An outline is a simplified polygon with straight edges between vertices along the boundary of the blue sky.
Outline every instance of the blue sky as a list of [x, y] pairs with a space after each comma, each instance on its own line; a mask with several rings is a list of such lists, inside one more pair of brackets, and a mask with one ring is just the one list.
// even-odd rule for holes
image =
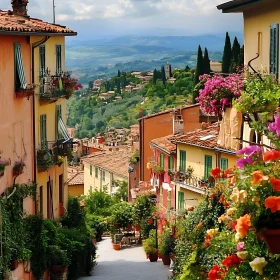
[[[89, 38], [93, 39], [104, 38], [113, 36], [134, 35], [186, 35], [225, 33], [226, 31], [243, 33], [243, 20], [241, 14], [223, 14], [215, 7], [228, 0], [55, 0], [56, 12], [56, 22], [65, 25], [77, 31], [82, 39]], [[29, 0], [28, 9], [28, 14], [33, 17], [40, 18], [47, 21], [52, 21], [52, 0]], [[0, 9], [4, 10], [11, 9], [10, 0], [0, 0]]]

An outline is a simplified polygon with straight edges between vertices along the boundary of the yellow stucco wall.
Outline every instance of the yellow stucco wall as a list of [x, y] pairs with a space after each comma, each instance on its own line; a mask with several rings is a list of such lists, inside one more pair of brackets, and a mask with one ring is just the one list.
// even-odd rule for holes
[[69, 196], [73, 197], [80, 196], [84, 194], [84, 186], [83, 184], [81, 185], [72, 185], [68, 186]]
[[[51, 142], [50, 145], [56, 141], [56, 105], [61, 105], [62, 119], [66, 125], [66, 100], [63, 98], [58, 99], [56, 102], [50, 103], [45, 102], [43, 103], [40, 102], [40, 96], [39, 61], [39, 46], [34, 51], [34, 83], [37, 85], [35, 99], [35, 125], [36, 149], [40, 149], [40, 115], [46, 114], [47, 124], [47, 141]], [[38, 198], [43, 200], [43, 216], [47, 217], [47, 182], [52, 179], [53, 182], [53, 199], [54, 217], [57, 218], [59, 214], [58, 212], [59, 198], [59, 175], [63, 174], [64, 196], [64, 207], [67, 207], [68, 195], [67, 174], [67, 157], [64, 157], [64, 163], [61, 167], [56, 165], [43, 172], [37, 172], [37, 177], [38, 187], [43, 186], [43, 198]], [[46, 68], [50, 71], [50, 75], [54, 75], [56, 70], [56, 46], [57, 44], [61, 45], [62, 69], [65, 72], [65, 38], [61, 35], [56, 37], [52, 37], [45, 42], [45, 60]], [[31, 43], [40, 42], [44, 37], [35, 36], [31, 38]]]
[[116, 190], [117, 189], [112, 186], [112, 182], [117, 180], [122, 181], [127, 181], [129, 180], [111, 172], [104, 170], [105, 172], [105, 179], [103, 182], [102, 177], [102, 168], [101, 170], [98, 166], [98, 178], [95, 177], [95, 167], [96, 166], [92, 165], [92, 175], [90, 175], [90, 164], [89, 163], [84, 161], [84, 194], [87, 195], [90, 191], [90, 190], [94, 191], [95, 189], [100, 191], [101, 190], [105, 187], [107, 188], [107, 192], [110, 194], [116, 191]]
[[267, 0], [260, 4], [255, 5], [250, 8], [248, 7], [244, 12], [244, 61], [246, 66], [250, 60], [255, 57], [258, 50], [258, 32], [261, 32], [260, 47], [260, 57], [252, 62], [252, 66], [257, 70], [264, 70], [269, 71], [270, 40], [270, 25], [277, 23], [280, 23], [280, 1], [276, 0], [271, 0], [268, 5]]

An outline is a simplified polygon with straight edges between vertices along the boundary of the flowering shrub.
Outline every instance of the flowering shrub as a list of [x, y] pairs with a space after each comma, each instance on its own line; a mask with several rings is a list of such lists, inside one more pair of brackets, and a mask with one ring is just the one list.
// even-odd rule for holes
[[216, 74], [213, 76], [206, 74], [201, 76], [200, 77], [200, 81], [204, 82], [204, 88], [199, 91], [199, 95], [196, 99], [199, 103], [201, 108], [205, 113], [213, 115], [220, 115], [220, 110], [224, 110], [227, 106], [231, 106], [233, 99], [239, 97], [243, 89], [243, 83], [241, 74], [233, 74], [225, 77]]

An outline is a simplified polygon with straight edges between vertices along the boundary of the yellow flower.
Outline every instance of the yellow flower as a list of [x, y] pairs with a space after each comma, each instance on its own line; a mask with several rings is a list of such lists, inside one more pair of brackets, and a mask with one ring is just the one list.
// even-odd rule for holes
[[236, 203], [236, 204], [243, 203], [247, 202], [247, 191], [245, 190], [238, 191], [240, 190], [236, 187], [234, 187], [231, 196], [230, 194], [230, 199]]
[[216, 236], [218, 232], [219, 229], [217, 228], [213, 229], [211, 229], [207, 230], [207, 234], [212, 238]]
[[255, 202], [256, 206], [259, 207], [260, 207], [260, 202], [259, 204], [260, 198], [258, 196], [254, 196], [252, 199], [252, 202]]
[[251, 266], [252, 270], [260, 274], [261, 276], [263, 273], [263, 268], [266, 266], [267, 262], [264, 257], [258, 257], [253, 260], [254, 261], [249, 262], [250, 266]]
[[247, 259], [248, 255], [248, 251], [239, 251], [241, 252], [237, 252], [237, 256], [243, 260]]
[[227, 215], [232, 215], [237, 209], [234, 207], [232, 207], [227, 210]]

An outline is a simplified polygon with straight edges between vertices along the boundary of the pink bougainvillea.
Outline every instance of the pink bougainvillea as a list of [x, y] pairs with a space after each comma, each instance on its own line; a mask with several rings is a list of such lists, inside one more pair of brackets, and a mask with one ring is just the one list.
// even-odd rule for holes
[[200, 76], [200, 81], [204, 83], [204, 88], [199, 91], [199, 95], [196, 99], [199, 103], [203, 111], [208, 114], [215, 115], [219, 115], [220, 111], [225, 109], [225, 107], [230, 106], [233, 98], [239, 97], [243, 89], [243, 80], [241, 74], [234, 74], [226, 76], [226, 77], [216, 74], [212, 76], [207, 74]]

